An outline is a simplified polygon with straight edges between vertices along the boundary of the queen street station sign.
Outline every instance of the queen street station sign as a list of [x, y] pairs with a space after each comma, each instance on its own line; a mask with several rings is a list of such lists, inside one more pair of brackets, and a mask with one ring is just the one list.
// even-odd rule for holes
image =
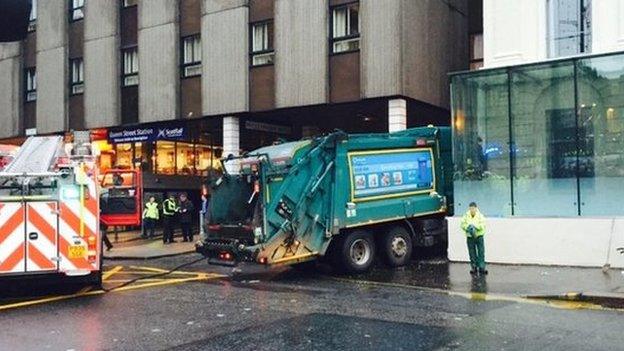
[[143, 126], [138, 126], [123, 128], [117, 128], [109, 130], [108, 135], [109, 142], [116, 143], [149, 142], [160, 140], [182, 140], [186, 139], [187, 133], [187, 127], [184, 123], [176, 122], [165, 123]]

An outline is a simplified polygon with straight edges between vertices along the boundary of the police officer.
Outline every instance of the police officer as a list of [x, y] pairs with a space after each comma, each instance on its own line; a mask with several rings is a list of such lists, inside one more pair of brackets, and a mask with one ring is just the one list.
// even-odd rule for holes
[[[144, 231], [142, 234], [142, 238], [151, 238], [154, 236], [154, 232], [156, 224], [159, 218], [159, 213], [158, 204], [156, 201], [154, 196], [150, 196], [149, 201], [145, 205], [142, 217], [143, 219], [143, 227]], [[149, 235], [147, 234], [149, 230]]]
[[163, 243], [165, 244], [174, 242], [173, 237], [173, 224], [176, 213], [180, 210], [176, 202], [174, 194], [170, 193], [167, 199], [163, 203]]
[[471, 202], [469, 205], [469, 209], [464, 215], [461, 221], [461, 229], [465, 232], [467, 239], [467, 243], [471, 266], [470, 274], [486, 274], [488, 273], [485, 267], [484, 240], [485, 228], [485, 218], [478, 208], [476, 202]]

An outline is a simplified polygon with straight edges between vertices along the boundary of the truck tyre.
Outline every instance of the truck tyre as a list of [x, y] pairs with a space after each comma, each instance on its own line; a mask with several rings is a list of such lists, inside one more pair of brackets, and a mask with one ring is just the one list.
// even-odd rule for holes
[[408, 264], [412, 256], [413, 247], [412, 238], [406, 229], [402, 226], [391, 226], [388, 231], [384, 233], [381, 239], [381, 252], [385, 262], [392, 267], [399, 267]]
[[374, 261], [376, 249], [375, 243], [372, 235], [367, 231], [361, 230], [357, 230], [346, 234], [336, 251], [338, 267], [345, 273], [362, 273], [369, 270]]

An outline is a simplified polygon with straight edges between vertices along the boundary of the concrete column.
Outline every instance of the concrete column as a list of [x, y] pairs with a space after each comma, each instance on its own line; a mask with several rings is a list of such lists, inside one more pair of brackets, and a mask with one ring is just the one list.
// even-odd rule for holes
[[406, 99], [394, 99], [388, 101], [388, 128], [389, 132], [394, 132], [398, 131], [405, 130], [407, 126], [407, 114]]
[[36, 49], [37, 53], [36, 64], [37, 85], [36, 120], [37, 133], [43, 133], [58, 132], [66, 129], [67, 125], [68, 103], [67, 105], [68, 94], [67, 71], [68, 63], [67, 40], [68, 12], [68, 1], [37, 1], [37, 7], [37, 36]]
[[174, 0], [139, 0], [138, 5], [138, 46], [139, 68], [139, 122], [151, 122], [175, 119], [179, 113], [179, 101], [178, 97], [179, 85], [179, 50], [178, 2]]
[[276, 52], [275, 65], [275, 95], [277, 107], [286, 107], [326, 103], [328, 99], [328, 5], [328, 0], [275, 0], [275, 48]]
[[[222, 157], [228, 157], [230, 154], [235, 156], [239, 156], [240, 145], [239, 117], [223, 117], [223, 150]], [[238, 162], [229, 162], [226, 166], [226, 170], [231, 174], [238, 174]]]
[[22, 103], [21, 72], [21, 56], [20, 43], [6, 43], [0, 45], [0, 83], [0, 107], [0, 122], [0, 138], [13, 137], [20, 134], [20, 108]]
[[226, 114], [247, 111], [249, 107], [249, 46], [248, 41], [249, 9], [247, 0], [230, 0], [226, 1], [204, 0], [202, 8], [201, 30], [202, 42], [202, 105], [203, 115]]
[[90, 0], [85, 3], [86, 8], [84, 34], [84, 54], [85, 88], [84, 100], [85, 108], [85, 124], [87, 128], [94, 128], [112, 126], [120, 124], [120, 73], [119, 56], [118, 3], [110, 0]]

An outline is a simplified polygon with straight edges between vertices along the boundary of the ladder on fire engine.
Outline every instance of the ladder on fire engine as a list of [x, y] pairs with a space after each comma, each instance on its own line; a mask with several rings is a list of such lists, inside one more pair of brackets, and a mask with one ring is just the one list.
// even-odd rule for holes
[[48, 172], [56, 157], [62, 142], [62, 136], [42, 136], [38, 137], [29, 137], [20, 149], [11, 163], [4, 169], [4, 173], [20, 174], [33, 173], [43, 173]]

